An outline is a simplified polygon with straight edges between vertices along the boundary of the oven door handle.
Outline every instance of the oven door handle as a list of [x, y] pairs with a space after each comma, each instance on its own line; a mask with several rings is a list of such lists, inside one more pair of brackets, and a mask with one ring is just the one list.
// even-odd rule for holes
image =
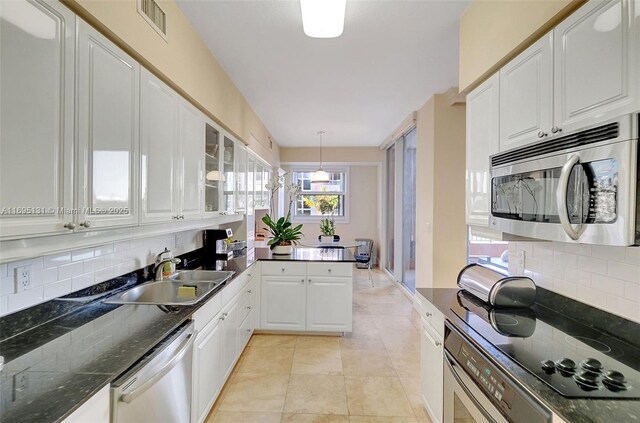
[[580, 156], [577, 154], [573, 154], [563, 166], [560, 175], [556, 192], [556, 196], [558, 207], [558, 214], [561, 225], [564, 231], [571, 239], [576, 240], [580, 237], [584, 229], [584, 225], [578, 225], [577, 230], [572, 226], [568, 212], [567, 199], [569, 180], [573, 167], [580, 162]]
[[463, 374], [458, 373], [457, 368], [456, 370], [457, 365], [456, 361], [448, 351], [444, 350], [445, 360], [451, 373], [454, 377], [458, 384], [463, 390], [467, 396], [473, 403], [481, 414], [486, 418], [488, 422], [493, 423], [497, 422], [475, 398], [474, 395], [467, 386], [463, 378], [469, 379], [470, 382], [473, 383], [473, 381]]

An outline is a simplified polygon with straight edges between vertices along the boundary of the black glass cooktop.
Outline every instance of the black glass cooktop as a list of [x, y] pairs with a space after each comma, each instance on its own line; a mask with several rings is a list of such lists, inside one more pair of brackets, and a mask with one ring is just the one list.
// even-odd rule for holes
[[640, 348], [589, 327], [537, 304], [530, 309], [497, 309], [491, 308], [465, 291], [459, 291], [456, 304], [451, 307], [452, 311], [483, 337], [520, 365], [566, 397], [575, 398], [640, 399]]

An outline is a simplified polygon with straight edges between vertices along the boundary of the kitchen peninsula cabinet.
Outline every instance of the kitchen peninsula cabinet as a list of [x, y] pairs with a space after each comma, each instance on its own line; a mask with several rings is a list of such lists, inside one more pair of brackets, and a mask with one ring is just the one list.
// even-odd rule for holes
[[353, 257], [349, 250], [305, 248], [295, 248], [292, 256], [278, 257], [264, 251], [257, 252], [257, 258], [263, 260], [260, 291], [261, 307], [261, 320], [260, 329], [267, 330], [302, 332], [352, 332], [352, 283]]
[[[19, 2], [4, 2], [0, 2], [0, 48], [2, 55], [0, 70], [2, 93], [0, 100], [0, 138], [0, 203], [3, 209], [0, 215], [0, 236], [4, 239], [70, 232], [75, 226], [72, 215], [63, 211], [73, 208], [74, 100], [76, 16], [69, 10], [58, 2], [45, 3], [34, 2], [24, 9]], [[43, 32], [22, 30], [32, 26], [32, 22], [39, 22]], [[16, 21], [4, 18], [10, 14]]]

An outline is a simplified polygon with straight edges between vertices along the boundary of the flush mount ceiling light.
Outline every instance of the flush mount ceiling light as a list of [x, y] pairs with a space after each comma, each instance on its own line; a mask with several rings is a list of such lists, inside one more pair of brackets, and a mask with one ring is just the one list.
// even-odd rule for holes
[[322, 169], [322, 137], [325, 132], [323, 131], [318, 131], [318, 135], [320, 136], [320, 151], [319, 162], [320, 166], [318, 170], [313, 173], [311, 180], [312, 183], [325, 183], [330, 182], [329, 174]]
[[318, 38], [334, 38], [339, 36], [343, 33], [345, 16], [346, 0], [300, 0], [304, 33], [309, 37]]

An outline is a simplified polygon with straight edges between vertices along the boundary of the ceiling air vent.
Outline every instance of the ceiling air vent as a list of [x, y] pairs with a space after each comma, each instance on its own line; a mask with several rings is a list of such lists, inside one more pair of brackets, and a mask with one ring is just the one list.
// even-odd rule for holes
[[137, 4], [138, 6], [138, 12], [154, 29], [165, 41], [168, 41], [167, 36], [167, 18], [165, 13], [155, 0], [138, 0]]

